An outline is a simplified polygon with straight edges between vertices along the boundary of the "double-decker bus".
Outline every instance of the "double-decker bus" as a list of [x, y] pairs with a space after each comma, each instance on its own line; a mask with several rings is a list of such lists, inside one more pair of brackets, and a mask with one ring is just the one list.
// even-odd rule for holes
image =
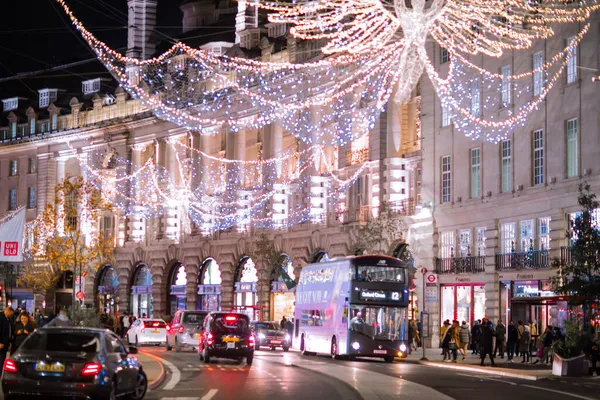
[[303, 268], [296, 291], [294, 342], [304, 354], [324, 353], [329, 354], [334, 358], [345, 357], [382, 357], [387, 362], [393, 362], [396, 357], [405, 357], [408, 349], [408, 337], [407, 308], [409, 301], [408, 265], [395, 258], [376, 255], [366, 255], [332, 260], [328, 262], [310, 264]]

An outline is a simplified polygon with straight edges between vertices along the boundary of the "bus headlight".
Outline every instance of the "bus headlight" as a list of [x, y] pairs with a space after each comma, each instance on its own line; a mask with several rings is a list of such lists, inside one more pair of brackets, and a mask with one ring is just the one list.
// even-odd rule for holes
[[259, 333], [258, 336], [258, 338], [262, 340], [263, 339], [265, 339], [265, 335], [263, 333]]
[[403, 342], [399, 347], [400, 351], [404, 353], [405, 351], [406, 353], [407, 347]]
[[353, 342], [352, 345], [351, 345], [354, 350], [359, 350], [360, 348], [360, 343], [356, 342]]

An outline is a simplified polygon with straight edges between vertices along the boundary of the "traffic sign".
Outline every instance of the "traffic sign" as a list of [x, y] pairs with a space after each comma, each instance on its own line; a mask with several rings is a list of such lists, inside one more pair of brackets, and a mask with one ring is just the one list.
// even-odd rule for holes
[[84, 292], [80, 291], [79, 290], [76, 294], [76, 298], [81, 301], [82, 300], [86, 297], [85, 296]]
[[426, 276], [427, 283], [436, 283], [437, 279], [437, 276], [434, 274], [430, 274]]

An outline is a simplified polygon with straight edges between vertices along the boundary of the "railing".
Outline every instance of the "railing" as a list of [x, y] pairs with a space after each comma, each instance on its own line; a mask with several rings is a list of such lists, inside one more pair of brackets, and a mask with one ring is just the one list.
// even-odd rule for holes
[[448, 274], [471, 273], [478, 273], [485, 272], [485, 256], [469, 256], [465, 257], [439, 258], [435, 258], [436, 272], [438, 274]]
[[570, 265], [572, 261], [572, 256], [573, 250], [571, 246], [563, 246], [560, 248], [561, 252], [561, 265]]
[[369, 149], [370, 148], [367, 147], [349, 152], [346, 155], [346, 165], [348, 166], [360, 164], [369, 161]]
[[497, 253], [495, 258], [496, 264], [496, 270], [510, 270], [533, 269], [541, 269], [550, 268], [550, 259], [548, 250], [530, 250], [532, 251], [521, 252]]

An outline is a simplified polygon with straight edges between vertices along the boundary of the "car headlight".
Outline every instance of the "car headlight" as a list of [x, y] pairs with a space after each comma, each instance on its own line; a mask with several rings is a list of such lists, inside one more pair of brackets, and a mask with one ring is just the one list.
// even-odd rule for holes
[[259, 333], [258, 336], [259, 339], [265, 339], [265, 335], [263, 333]]
[[289, 341], [290, 339], [290, 335], [288, 334], [286, 334], [284, 338], [286, 340], [284, 341]]
[[403, 342], [399, 347], [400, 351], [404, 353], [405, 351], [406, 353], [407, 347]]

